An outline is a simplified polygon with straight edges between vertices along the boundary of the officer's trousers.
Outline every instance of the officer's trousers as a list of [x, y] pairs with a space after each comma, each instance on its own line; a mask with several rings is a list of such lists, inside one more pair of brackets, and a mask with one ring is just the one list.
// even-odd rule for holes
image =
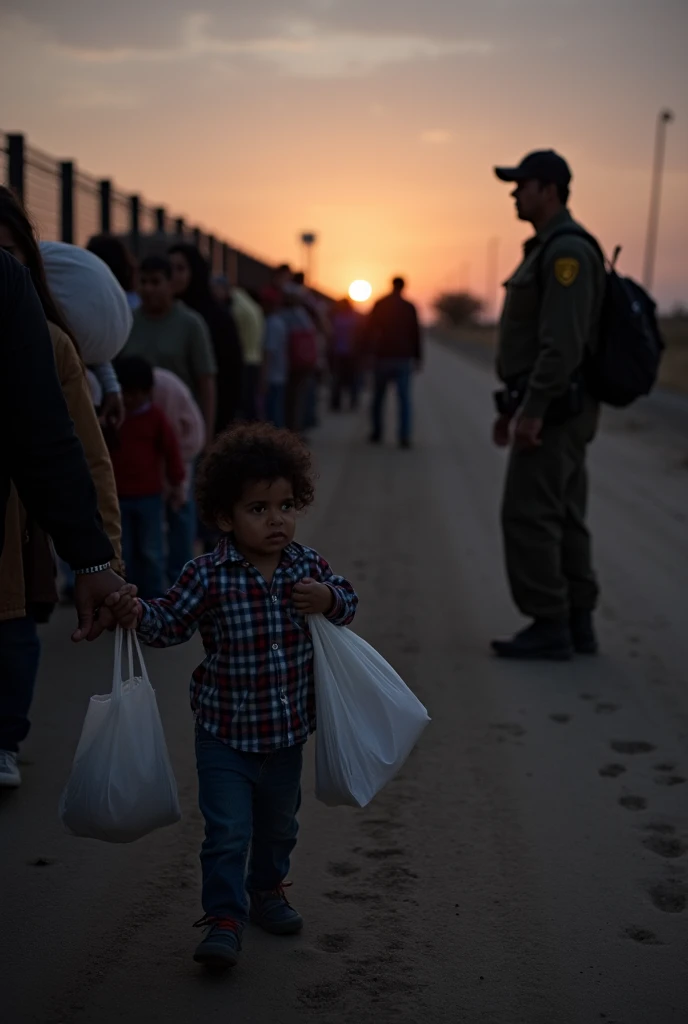
[[596, 434], [600, 405], [586, 395], [584, 409], [579, 415], [561, 425], [544, 427], [542, 435], [542, 446], [534, 451], [511, 451], [505, 484], [501, 514], [506, 567], [513, 599], [523, 615], [532, 618], [566, 621], [573, 610], [594, 610], [598, 596], [598, 587], [592, 563], [591, 540], [586, 521], [588, 483], [586, 464], [587, 447]]

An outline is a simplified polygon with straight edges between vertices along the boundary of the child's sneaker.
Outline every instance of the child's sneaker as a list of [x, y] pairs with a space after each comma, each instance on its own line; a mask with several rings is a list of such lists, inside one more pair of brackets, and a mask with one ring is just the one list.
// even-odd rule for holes
[[241, 926], [235, 921], [231, 919], [204, 917], [193, 926], [207, 928], [206, 934], [194, 953], [194, 961], [211, 968], [231, 968], [237, 964], [241, 950]]
[[251, 891], [250, 896], [251, 905], [250, 914], [251, 921], [266, 931], [276, 935], [288, 935], [298, 933], [303, 928], [303, 919], [287, 900], [284, 885], [281, 884], [272, 891]]

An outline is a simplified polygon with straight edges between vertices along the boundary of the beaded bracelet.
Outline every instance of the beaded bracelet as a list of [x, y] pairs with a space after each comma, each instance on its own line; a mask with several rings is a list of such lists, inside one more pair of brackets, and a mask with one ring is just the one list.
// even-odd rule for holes
[[107, 562], [102, 564], [85, 568], [74, 570], [75, 575], [84, 575], [93, 574], [105, 571], [110, 569], [111, 562]]

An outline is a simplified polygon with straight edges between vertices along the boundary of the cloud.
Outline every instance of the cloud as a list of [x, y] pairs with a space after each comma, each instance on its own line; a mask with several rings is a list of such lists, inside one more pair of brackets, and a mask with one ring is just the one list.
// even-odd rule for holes
[[445, 129], [434, 129], [422, 132], [419, 137], [422, 143], [432, 145], [443, 145], [449, 143], [452, 139], [452, 132]]
[[224, 38], [211, 34], [211, 20], [207, 14], [197, 13], [182, 19], [178, 42], [164, 47], [128, 46], [98, 47], [56, 42], [49, 44], [54, 53], [73, 62], [104, 65], [149, 64], [177, 64], [211, 57], [260, 60], [271, 64], [287, 76], [307, 78], [333, 78], [365, 75], [382, 66], [412, 61], [429, 60], [452, 55], [490, 55], [495, 48], [488, 40], [474, 39], [439, 40], [420, 36], [399, 34], [373, 35], [350, 31], [331, 31], [317, 28], [311, 21], [295, 20], [283, 22], [281, 33], [247, 38]]

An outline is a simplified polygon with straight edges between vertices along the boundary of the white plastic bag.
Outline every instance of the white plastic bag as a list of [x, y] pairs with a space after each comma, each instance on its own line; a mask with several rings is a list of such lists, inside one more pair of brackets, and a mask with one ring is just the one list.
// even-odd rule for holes
[[[67, 830], [74, 835], [117, 843], [131, 842], [154, 830], [177, 822], [181, 817], [176, 784], [169, 758], [154, 692], [149, 680], [135, 633], [127, 630], [128, 679], [122, 681], [122, 653], [123, 631], [118, 627], [116, 632], [113, 685], [111, 694], [91, 698], [69, 778], [60, 800], [60, 817]], [[141, 677], [133, 677], [133, 644], [135, 644], [141, 668]]]
[[309, 616], [314, 652], [317, 727], [316, 732], [316, 798], [329, 806], [346, 805], [364, 807], [399, 771], [430, 720], [425, 708], [383, 657], [361, 638], [348, 629], [333, 625], [323, 615]]
[[112, 361], [126, 344], [133, 324], [133, 317], [126, 294], [110, 269], [99, 257], [87, 250], [63, 242], [42, 242], [40, 248], [50, 290], [78, 344], [83, 361], [89, 366]]

